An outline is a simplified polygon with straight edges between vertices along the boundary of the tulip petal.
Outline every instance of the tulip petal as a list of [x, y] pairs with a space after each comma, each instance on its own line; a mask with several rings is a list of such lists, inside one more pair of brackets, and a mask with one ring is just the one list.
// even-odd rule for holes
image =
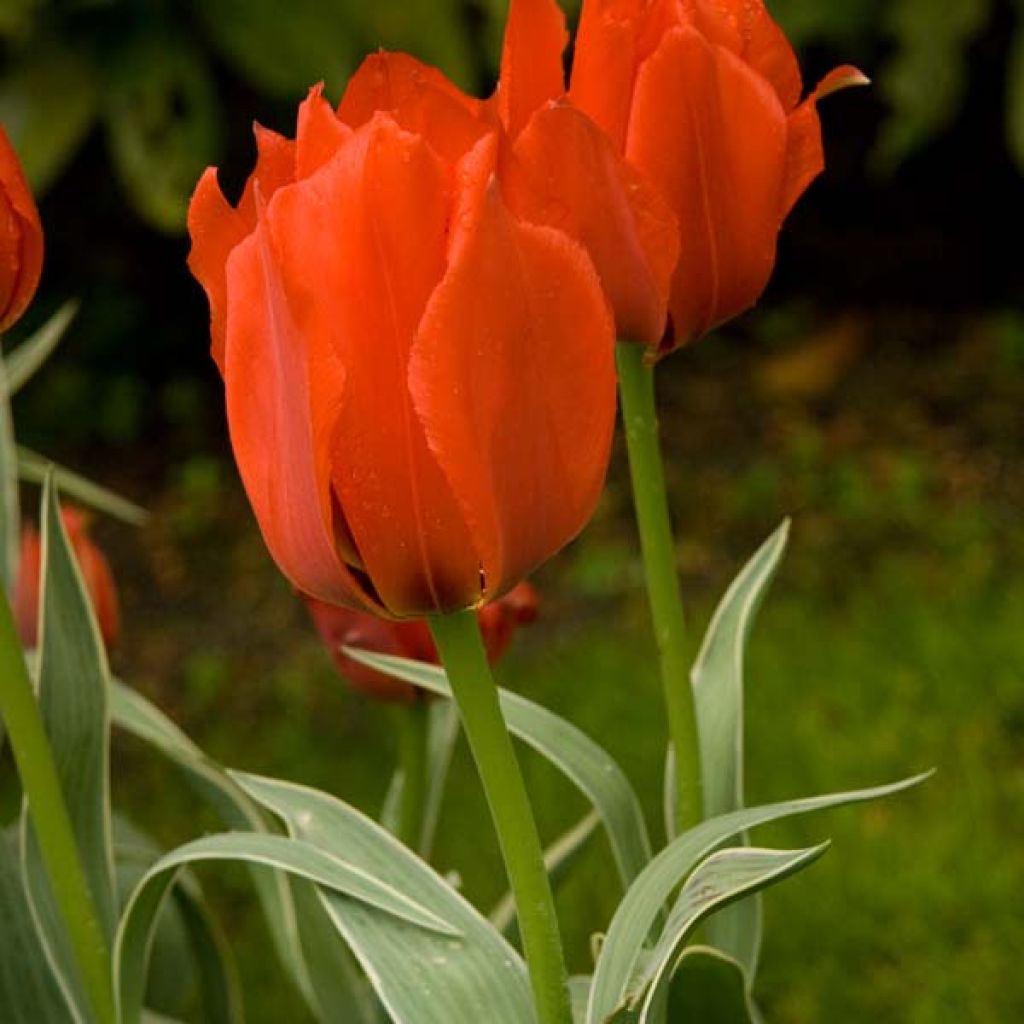
[[690, 0], [692, 22], [709, 41], [723, 46], [729, 49], [771, 83], [785, 111], [791, 111], [799, 101], [802, 93], [802, 80], [798, 62], [792, 47], [782, 30], [767, 11], [762, 0]]
[[337, 408], [329, 441], [333, 488], [365, 570], [386, 608], [396, 616], [451, 610], [475, 603], [479, 597], [479, 563], [460, 509], [427, 444], [407, 387], [407, 365], [414, 334], [430, 295], [443, 275], [451, 201], [449, 173], [422, 139], [402, 131], [390, 117], [378, 113], [315, 175], [280, 193], [269, 210], [282, 271], [300, 332], [314, 351], [330, 351], [345, 369], [345, 392]]
[[432, 449], [464, 508], [482, 563], [486, 599], [493, 599], [572, 539], [583, 528], [598, 499], [606, 470], [615, 412], [614, 329], [596, 272], [585, 250], [561, 231], [512, 220], [480, 149], [471, 156], [476, 166], [465, 167], [448, 272], [431, 299], [418, 332], [409, 370], [410, 387]]
[[515, 163], [510, 167], [505, 192], [515, 213], [529, 220], [564, 230], [587, 248], [613, 308], [619, 337], [652, 346], [664, 335], [669, 286], [680, 250], [676, 218], [668, 206], [615, 151], [611, 142], [590, 119], [568, 104], [551, 104], [535, 114], [514, 144]]
[[381, 52], [367, 57], [349, 83], [338, 109], [338, 118], [355, 129], [369, 122], [375, 113], [388, 112], [403, 129], [424, 137], [442, 158], [453, 163], [460, 159], [488, 129], [479, 117], [483, 105], [462, 92], [439, 71], [404, 53]]
[[619, 151], [624, 151], [634, 83], [638, 64], [641, 29], [640, 4], [635, 0], [615, 4], [604, 0], [585, 0], [577, 33], [570, 88], [570, 99], [603, 129]]
[[332, 157], [352, 134], [350, 127], [340, 120], [331, 106], [323, 96], [323, 83], [313, 87], [298, 109], [295, 157], [295, 179], [300, 180], [310, 176]]
[[227, 264], [227, 325], [224, 374], [229, 429], [236, 461], [266, 543], [278, 566], [297, 588], [326, 602], [374, 608], [378, 607], [341, 561], [336, 548], [330, 485], [330, 453], [325, 441], [330, 428], [332, 407], [343, 393], [344, 370], [330, 350], [314, 349], [298, 326], [279, 271], [280, 259], [264, 216], [253, 232], [233, 250]]
[[254, 128], [257, 145], [257, 164], [247, 183], [237, 210], [227, 202], [218, 184], [216, 168], [209, 167], [204, 171], [190, 201], [187, 217], [187, 225], [192, 244], [188, 257], [189, 269], [207, 293], [211, 314], [211, 354], [222, 375], [224, 370], [227, 298], [226, 266], [232, 250], [252, 232], [256, 224], [255, 186], [258, 182], [265, 202], [283, 185], [294, 178], [294, 143], [256, 124]]
[[626, 156], [665, 197], [678, 216], [682, 247], [670, 302], [676, 344], [683, 344], [748, 308], [757, 300], [771, 273], [780, 221], [779, 207], [786, 156], [786, 117], [773, 87], [732, 52], [709, 43], [696, 29], [688, 26], [669, 31], [638, 74]]
[[496, 96], [499, 115], [506, 130], [513, 139], [523, 130], [533, 113], [550, 101], [558, 98], [566, 92], [562, 56], [568, 41], [564, 16], [555, 0], [511, 0], [504, 38], [500, 75]]
[[823, 78], [814, 91], [789, 116], [787, 123], [787, 151], [784, 188], [781, 205], [781, 217], [786, 216], [809, 185], [824, 170], [824, 153], [822, 147], [821, 128], [816, 105], [819, 100], [844, 88], [869, 84], [869, 79], [856, 68], [846, 65], [835, 69]]
[[20, 318], [34, 296], [42, 271], [44, 240], [38, 211], [19, 160], [4, 130], [0, 125], [0, 334]]

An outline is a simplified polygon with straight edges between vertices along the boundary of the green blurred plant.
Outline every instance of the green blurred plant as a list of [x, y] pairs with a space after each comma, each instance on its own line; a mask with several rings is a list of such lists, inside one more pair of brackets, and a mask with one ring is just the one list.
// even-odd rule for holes
[[[215, 70], [219, 62], [267, 99], [294, 98], [319, 79], [335, 97], [363, 54], [380, 46], [405, 50], [441, 67], [462, 86], [487, 85], [496, 63], [507, 0], [377, 0], [291, 0], [285, 18], [275, 0], [3, 0], [0, 11], [0, 118], [13, 138], [37, 195], [54, 183], [93, 130], [103, 129], [113, 170], [136, 211], [149, 225], [174, 234], [182, 230], [188, 197], [202, 169], [219, 161], [223, 141], [221, 101]], [[882, 48], [888, 56], [872, 72], [889, 111], [876, 143], [875, 168], [888, 173], [950, 125], [960, 109], [968, 86], [970, 47], [995, 16], [993, 0], [968, 0], [936, 10], [932, 0], [773, 0], [772, 11], [798, 45], [820, 44], [854, 60]], [[1007, 141], [1013, 155], [1024, 168], [1024, 0], [1015, 0], [1017, 22], [1007, 75]], [[563, 5], [573, 17], [580, 4], [570, 0]]]

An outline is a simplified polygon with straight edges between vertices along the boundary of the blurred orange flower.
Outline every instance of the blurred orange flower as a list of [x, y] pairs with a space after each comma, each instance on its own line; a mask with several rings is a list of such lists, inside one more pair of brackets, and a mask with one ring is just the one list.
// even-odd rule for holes
[[2, 126], [0, 126], [0, 332], [7, 330], [23, 313], [34, 295], [40, 278], [43, 258], [43, 235], [38, 211], [17, 156]]
[[[120, 634], [120, 620], [119, 603], [112, 573], [105, 557], [89, 537], [87, 516], [78, 509], [68, 506], [61, 506], [61, 516], [95, 613], [103, 641], [108, 651], [116, 647]], [[28, 649], [36, 648], [40, 597], [41, 541], [38, 531], [27, 523], [22, 529], [18, 573], [13, 602], [15, 618], [23, 644]]]
[[[380, 700], [411, 702], [425, 692], [348, 657], [341, 649], [346, 646], [438, 664], [440, 659], [425, 620], [387, 621], [369, 614], [326, 604], [306, 596], [306, 604], [317, 630], [339, 673], [358, 690]], [[479, 609], [477, 614], [482, 637], [489, 660], [493, 663], [506, 651], [517, 628], [536, 620], [538, 602], [536, 590], [526, 581], [518, 584], [503, 597]]]

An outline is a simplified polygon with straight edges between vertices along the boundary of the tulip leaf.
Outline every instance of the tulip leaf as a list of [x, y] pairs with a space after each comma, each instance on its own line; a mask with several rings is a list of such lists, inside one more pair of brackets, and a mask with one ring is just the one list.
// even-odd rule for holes
[[677, 838], [658, 854], [634, 881], [613, 916], [596, 964], [587, 1019], [588, 1024], [601, 1024], [622, 1002], [645, 956], [646, 939], [670, 896], [702, 860], [727, 840], [754, 827], [792, 816], [892, 795], [916, 785], [929, 776], [929, 772], [888, 785], [788, 801], [739, 810], [702, 822]]
[[[546, 848], [543, 857], [546, 870], [553, 887], [564, 875], [566, 870], [602, 823], [597, 810], [592, 810], [573, 826]], [[505, 935], [516, 923], [514, 895], [509, 890], [489, 914], [489, 918], [496, 928]]]
[[760, 1016], [749, 995], [745, 972], [736, 960], [716, 949], [704, 946], [690, 946], [684, 950], [674, 967], [669, 991], [667, 1019], [676, 1024], [760, 1024]]
[[[365, 989], [364, 979], [358, 977], [347, 948], [318, 900], [308, 895], [309, 884], [253, 863], [248, 867], [280, 960], [316, 1017], [324, 1024], [339, 1020], [372, 1024], [376, 1020]], [[183, 771], [193, 787], [229, 829], [259, 832], [269, 831], [261, 810], [221, 767], [211, 760], [172, 721], [144, 697], [116, 680], [110, 693], [113, 723], [160, 752]]]
[[22, 480], [32, 483], [43, 483], [48, 473], [52, 472], [56, 484], [64, 494], [93, 509], [102, 512], [130, 525], [141, 526], [148, 520], [149, 514], [146, 510], [98, 484], [70, 470], [51, 462], [47, 457], [38, 454], [22, 446], [17, 446], [16, 453], [18, 474]]
[[[117, 916], [117, 901], [114, 880], [109, 783], [109, 681], [105, 650], [91, 604], [61, 518], [55, 486], [48, 479], [43, 488], [40, 517], [42, 538], [39, 639], [35, 670], [39, 703], [90, 893], [108, 942], [113, 937]], [[66, 982], [66, 993], [72, 1006], [84, 1007], [80, 977], [63, 920], [59, 914], [36, 840], [27, 802], [22, 810], [22, 852], [26, 889], [46, 955], [58, 978]]]
[[0, 921], [0, 1019], [6, 1024], [64, 1024], [67, 1019], [67, 1007], [40, 943], [26, 899], [20, 867], [16, 832], [10, 829], [0, 832], [0, 907], [4, 908]]
[[640, 1007], [639, 1024], [656, 1024], [664, 1019], [673, 969], [683, 951], [684, 945], [699, 923], [724, 905], [780, 881], [818, 859], [828, 847], [827, 843], [806, 850], [786, 851], [741, 847], [720, 850], [701, 862], [686, 881], [661, 934], [638, 979], [631, 983], [630, 1003]]
[[162, 857], [146, 874], [129, 899], [118, 928], [114, 951], [115, 990], [122, 1024], [135, 1024], [140, 1021], [147, 960], [154, 927], [162, 902], [182, 867], [204, 861], [226, 861], [262, 864], [311, 881], [345, 896], [370, 914], [397, 921], [409, 931], [423, 931], [442, 942], [458, 941], [458, 932], [441, 917], [359, 865], [332, 854], [311, 843], [299, 839], [249, 832], [235, 832], [203, 837], [186, 844]]
[[[157, 921], [150, 955], [151, 965], [146, 982], [146, 1000], [150, 1010], [168, 1014], [184, 1013], [198, 989], [203, 1021], [212, 1024], [237, 1024], [241, 1019], [241, 995], [231, 952], [205, 902], [199, 885], [188, 872], [181, 872], [172, 891], [172, 900], [166, 901]], [[114, 852], [118, 889], [122, 902], [126, 902], [132, 892], [162, 853], [153, 840], [136, 826], [121, 816], [114, 815]]]
[[281, 781], [234, 773], [234, 777], [252, 797], [283, 820], [291, 835], [329, 852], [337, 852], [413, 898], [460, 932], [458, 940], [408, 926], [394, 917], [376, 912], [343, 894], [320, 889], [319, 897], [367, 974], [392, 1020], [400, 1024], [450, 1024], [454, 1021], [485, 1021], [489, 1024], [533, 1024], [535, 1019], [525, 963], [494, 927], [427, 864], [413, 854], [381, 826], [328, 794]]
[[585, 1024], [586, 1010], [589, 995], [591, 980], [589, 976], [578, 975], [570, 977], [569, 984], [570, 1001], [574, 1024]]
[[[601, 747], [575, 726], [554, 713], [516, 694], [500, 690], [501, 709], [510, 732], [532, 747], [563, 773], [591, 802], [602, 818], [622, 880], [627, 887], [650, 860], [650, 842], [639, 801], [622, 769]], [[439, 667], [398, 657], [346, 647], [344, 652], [354, 659], [438, 695], [451, 698], [451, 691], [444, 671]]]
[[[789, 522], [785, 520], [752, 557], [731, 584], [714, 613], [691, 674], [699, 729], [704, 809], [705, 816], [711, 818], [743, 808], [744, 706], [744, 656], [749, 634], [758, 609], [779, 564], [788, 539]], [[754, 895], [719, 912], [707, 924], [708, 943], [738, 960], [746, 972], [750, 986], [753, 982], [762, 935], [762, 910], [760, 897]]]
[[0, 119], [11, 137], [34, 193], [42, 195], [58, 177], [74, 156], [96, 120], [99, 96], [98, 77], [94, 66], [85, 55], [85, 47], [64, 45], [52, 40], [42, 45], [32, 47], [23, 58], [10, 65], [0, 85]]
[[129, 36], [111, 66], [103, 113], [113, 163], [123, 184], [138, 213], [153, 227], [173, 234], [184, 230], [188, 199], [203, 169], [216, 162], [221, 134], [219, 105], [216, 90], [202, 54], [168, 25], [160, 25], [144, 33]]
[[48, 359], [55, 349], [78, 311], [79, 303], [75, 300], [69, 300], [62, 305], [43, 326], [5, 357], [8, 394], [12, 396], [18, 392]]

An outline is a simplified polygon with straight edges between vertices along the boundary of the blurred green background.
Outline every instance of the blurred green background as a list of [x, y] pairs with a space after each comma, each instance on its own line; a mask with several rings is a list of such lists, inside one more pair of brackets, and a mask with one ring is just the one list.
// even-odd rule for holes
[[[836, 845], [819, 867], [767, 896], [768, 938], [758, 991], [769, 1021], [987, 1022], [1024, 1020], [1024, 724], [1024, 261], [1021, 256], [1024, 143], [1024, 4], [1007, 0], [779, 0], [769, 6], [799, 44], [809, 81], [840, 61], [857, 62], [877, 83], [824, 104], [829, 171], [808, 193], [783, 233], [777, 274], [758, 310], [663, 364], [658, 376], [682, 571], [695, 632], [743, 560], [787, 513], [796, 519], [792, 548], [753, 638], [748, 669], [749, 797], [759, 801], [883, 781], [936, 764], [941, 773], [923, 789], [892, 802], [766, 831], [766, 842], [802, 843], [833, 835]], [[126, 638], [114, 666], [224, 763], [327, 787], [372, 812], [384, 797], [392, 756], [389, 715], [345, 690], [263, 547], [227, 452], [219, 381], [207, 355], [206, 303], [184, 268], [183, 210], [195, 178], [211, 162], [236, 193], [252, 161], [251, 119], [291, 133], [296, 102], [320, 78], [335, 99], [360, 56], [378, 46], [409, 49], [475, 90], [490, 90], [505, 3], [493, 0], [0, 0], [0, 113], [40, 194], [48, 248], [43, 290], [17, 334], [26, 334], [70, 295], [83, 306], [59, 354], [14, 402], [19, 438], [146, 504], [155, 516], [141, 533], [103, 521], [96, 526], [122, 587]], [[601, 510], [584, 536], [540, 575], [544, 617], [521, 637], [502, 669], [502, 680], [573, 718], [621, 758], [656, 820], [664, 739], [622, 453], [618, 450]], [[461, 750], [445, 810], [439, 866], [459, 871], [469, 896], [487, 907], [504, 888], [481, 794]], [[254, 1023], [304, 1019], [273, 958], [243, 875], [218, 874], [218, 901], [237, 945]], [[127, 740], [117, 744], [114, 789], [124, 808], [167, 845], [207, 827], [180, 780]], [[607, 849], [595, 841], [562, 893], [574, 968], [587, 968], [589, 934], [605, 927], [615, 899]], [[544, 834], [555, 835], [581, 810], [559, 780], [524, 753]]]

